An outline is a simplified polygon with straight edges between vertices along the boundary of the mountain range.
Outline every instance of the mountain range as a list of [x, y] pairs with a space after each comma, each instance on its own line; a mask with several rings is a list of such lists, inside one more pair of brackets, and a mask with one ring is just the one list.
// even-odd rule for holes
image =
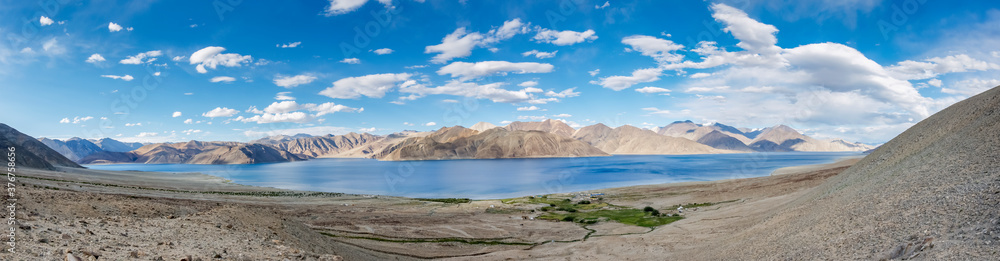
[[41, 138], [37, 140], [72, 161], [83, 164], [134, 163], [239, 164], [298, 161], [326, 157], [371, 158], [382, 160], [419, 160], [602, 156], [614, 154], [697, 154], [808, 151], [866, 151], [875, 148], [869, 145], [838, 140], [822, 140], [809, 137], [788, 126], [781, 125], [760, 129], [737, 128], [719, 123], [699, 124], [689, 121], [678, 121], [665, 126], [646, 129], [625, 125], [613, 128], [600, 123], [576, 129], [561, 121], [549, 119], [537, 122], [514, 122], [502, 127], [481, 121], [469, 128], [460, 126], [446, 127], [430, 132], [406, 131], [383, 136], [366, 133], [351, 133], [340, 135], [313, 136], [306, 134], [271, 136], [248, 142], [212, 142], [198, 141], [146, 144], [121, 142], [108, 138], [97, 140], [74, 138], [63, 140]]

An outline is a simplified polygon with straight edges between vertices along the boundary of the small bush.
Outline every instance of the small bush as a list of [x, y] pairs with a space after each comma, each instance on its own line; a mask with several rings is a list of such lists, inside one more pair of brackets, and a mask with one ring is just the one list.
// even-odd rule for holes
[[642, 210], [645, 212], [651, 212], [656, 211], [655, 209], [649, 206], [647, 206]]
[[562, 219], [564, 221], [573, 222], [575, 218], [576, 217], [571, 216], [567, 216]]
[[581, 201], [578, 203], [576, 204], [591, 204], [591, 202], [586, 200], [582, 201]]

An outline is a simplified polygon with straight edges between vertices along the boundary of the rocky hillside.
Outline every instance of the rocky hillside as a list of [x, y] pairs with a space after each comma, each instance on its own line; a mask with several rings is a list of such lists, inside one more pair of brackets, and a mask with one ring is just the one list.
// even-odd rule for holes
[[851, 143], [841, 140], [819, 140], [803, 135], [794, 129], [784, 125], [779, 125], [772, 127], [763, 129], [752, 141], [748, 146], [755, 151], [769, 152], [782, 151], [857, 151], [861, 152], [872, 149], [874, 146], [858, 143]]
[[10, 159], [7, 156], [9, 147], [14, 147], [15, 167], [43, 169], [53, 170], [57, 167], [70, 167], [81, 168], [81, 166], [57, 152], [47, 146], [33, 137], [24, 134], [5, 124], [0, 123], [0, 145], [3, 157], [0, 157], [0, 162], [6, 167]]
[[525, 131], [529, 131], [531, 130], [547, 132], [567, 137], [571, 137], [576, 130], [565, 123], [557, 120], [548, 119], [540, 122], [524, 122], [516, 121], [509, 124], [504, 128], [507, 130], [514, 131], [518, 130]]
[[343, 135], [331, 135], [311, 137], [301, 137], [290, 139], [279, 139], [281, 140], [270, 139], [266, 144], [270, 145], [279, 150], [291, 153], [301, 158], [313, 158], [338, 154], [348, 151], [360, 146], [377, 141], [384, 137], [377, 136], [367, 133], [359, 134], [354, 132]]
[[[731, 236], [726, 241], [713, 243], [713, 254], [752, 259], [793, 260], [851, 259], [864, 260], [912, 259], [933, 260], [996, 260], [1000, 230], [1000, 169], [1000, 86], [958, 103], [922, 121], [874, 151], [852, 167], [827, 181], [793, 203], [759, 221], [748, 230]], [[707, 259], [727, 259], [721, 257]]]
[[108, 138], [98, 139], [85, 139], [75, 137], [65, 140], [42, 138], [37, 139], [47, 146], [73, 161], [78, 161], [85, 157], [96, 153], [105, 151], [116, 152], [126, 152], [140, 148], [144, 144], [138, 143], [127, 143]]
[[79, 160], [83, 164], [133, 163], [154, 164], [241, 164], [298, 161], [304, 159], [292, 153], [277, 149], [269, 145], [232, 142], [212, 142], [190, 141], [182, 143], [160, 143], [147, 145], [130, 152], [112, 152], [106, 151], [93, 154]]
[[605, 152], [612, 154], [697, 154], [720, 153], [726, 152], [686, 139], [659, 135], [652, 131], [626, 125], [614, 129], [602, 124], [596, 124], [579, 129], [572, 137], [587, 143]]
[[468, 136], [457, 136], [448, 134], [461, 133], [467, 133], [465, 128], [460, 127], [444, 128], [428, 136], [409, 138], [398, 144], [388, 147], [375, 157], [381, 160], [431, 160], [454, 159], [485, 159], [508, 158], [603, 156], [608, 154], [583, 142], [551, 133], [539, 131], [511, 131], [500, 128], [491, 129], [481, 133], [474, 130], [475, 134]]

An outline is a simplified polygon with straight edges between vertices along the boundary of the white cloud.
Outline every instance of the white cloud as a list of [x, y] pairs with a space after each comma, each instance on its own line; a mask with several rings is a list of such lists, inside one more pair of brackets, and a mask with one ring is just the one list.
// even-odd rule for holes
[[685, 92], [691, 93], [700, 92], [717, 92], [729, 90], [730, 86], [716, 86], [714, 87], [690, 87], [685, 90]]
[[909, 80], [917, 80], [934, 78], [941, 74], [972, 71], [1000, 70], [1000, 65], [976, 59], [964, 54], [956, 55], [942, 57], [935, 57], [927, 59], [923, 62], [908, 60], [900, 62], [893, 66], [886, 68], [891, 76], [898, 79]]
[[235, 115], [240, 112], [236, 110], [223, 107], [218, 107], [214, 109], [209, 111], [202, 114], [202, 116], [207, 117], [213, 118], [220, 117], [230, 117]]
[[[509, 39], [518, 34], [524, 34], [529, 32], [528, 24], [521, 22], [520, 19], [507, 20], [502, 26], [493, 28], [485, 34], [477, 32], [468, 32], [464, 26], [457, 29], [443, 38], [441, 44], [429, 46], [425, 46], [425, 53], [439, 53], [430, 60], [434, 63], [445, 63], [455, 58], [466, 57], [470, 55], [472, 50], [477, 47], [485, 47], [498, 42]], [[491, 51], [495, 52], [499, 49], [491, 48]]]
[[374, 127], [369, 127], [371, 128], [359, 128], [358, 131], [363, 132], [369, 133], [377, 131], [378, 129]]
[[457, 29], [452, 33], [443, 38], [442, 43], [437, 45], [427, 46], [425, 49], [425, 53], [440, 53], [433, 57], [431, 61], [434, 63], [444, 63], [455, 58], [466, 57], [471, 55], [471, 50], [477, 46], [484, 37], [483, 35], [477, 32], [467, 33], [465, 28], [463, 27]]
[[362, 96], [377, 98], [383, 97], [387, 91], [391, 90], [398, 83], [409, 79], [412, 74], [402, 73], [397, 74], [388, 73], [384, 74], [377, 74], [345, 78], [334, 82], [332, 87], [328, 87], [318, 94], [337, 99], [353, 99]]
[[609, 7], [610, 5], [609, 1], [607, 1], [602, 5], [595, 5], [595, 9], [603, 9]]
[[598, 81], [591, 81], [592, 84], [598, 84], [606, 88], [618, 91], [626, 89], [636, 84], [657, 81], [662, 74], [663, 69], [657, 68], [649, 68], [645, 69], [639, 69], [634, 71], [631, 76], [611, 76], [602, 78]]
[[665, 115], [670, 114], [672, 113], [668, 110], [662, 110], [658, 108], [654, 107], [645, 107], [647, 108], [642, 108], [643, 111], [648, 111], [650, 112], [649, 115]]
[[557, 114], [552, 116], [552, 117], [557, 118], [567, 118], [572, 117], [572, 115], [563, 113], [564, 114]]
[[480, 99], [488, 99], [494, 102], [503, 103], [517, 103], [532, 100], [532, 96], [526, 90], [511, 91], [502, 88], [503, 83], [493, 83], [480, 85], [480, 84], [455, 80], [450, 81], [442, 86], [430, 88], [418, 83], [413, 80], [402, 83], [400, 87], [400, 92], [414, 94], [410, 99], [415, 99], [426, 95], [439, 94], [469, 97]]
[[635, 50], [641, 53], [642, 55], [654, 58], [657, 62], [664, 63], [681, 61], [685, 56], [675, 53], [675, 52], [684, 48], [685, 47], [672, 41], [651, 36], [639, 35], [634, 35], [623, 38], [622, 43], [631, 46], [627, 51]]
[[193, 124], [193, 120], [191, 119], [187, 119], [182, 123], [187, 124]]
[[46, 26], [50, 25], [54, 23], [54, 21], [48, 17], [44, 16], [41, 16], [39, 20], [40, 25], [42, 26]]
[[302, 42], [290, 42], [292, 43], [282, 44], [278, 46], [281, 48], [295, 48], [302, 44], [300, 43]]
[[187, 56], [174, 56], [172, 59], [172, 61], [179, 62], [179, 61], [183, 61], [186, 57]]
[[210, 82], [215, 83], [221, 82], [230, 83], [235, 81], [237, 80], [233, 77], [225, 76], [218, 76], [210, 79]]
[[742, 11], [724, 4], [714, 4], [710, 7], [714, 12], [712, 17], [726, 25], [723, 31], [727, 32], [740, 41], [737, 46], [746, 50], [758, 53], [768, 54], [780, 51], [780, 48], [776, 46], [777, 40], [775, 34], [779, 30], [772, 25], [761, 23], [749, 17]]
[[447, 103], [459, 103], [459, 101], [458, 100], [450, 99], [443, 99], [442, 102]]
[[518, 85], [518, 86], [525, 87], [534, 87], [538, 85], [538, 82], [536, 81], [526, 81], [519, 84]]
[[182, 112], [178, 111], [174, 111], [176, 112], [173, 112], [172, 117], [174, 117], [174, 118], [182, 116]]
[[102, 56], [100, 54], [96, 54], [96, 53], [88, 57], [88, 59], [84, 62], [95, 64], [106, 61], [106, 59]]
[[134, 79], [131, 75], [117, 76], [119, 75], [101, 75], [101, 77], [109, 78], [114, 79], [118, 79], [126, 81], [130, 81]]
[[142, 123], [125, 123], [124, 126], [129, 127], [143, 126], [142, 125]]
[[693, 73], [695, 74], [691, 74], [689, 77], [693, 79], [704, 78], [711, 76], [713, 74], [707, 73]]
[[927, 80], [927, 85], [928, 84], [935, 87], [941, 87], [942, 85], [942, 81], [938, 79], [932, 79], [928, 81]]
[[59, 45], [57, 39], [53, 38], [43, 43], [42, 47], [45, 52], [52, 55], [57, 55], [62, 54], [66, 52], [66, 48], [61, 45]]
[[226, 50], [225, 48], [216, 46], [209, 46], [194, 52], [189, 59], [190, 64], [195, 65], [196, 63], [196, 70], [200, 73], [207, 73], [207, 68], [215, 69], [219, 66], [230, 67], [239, 67], [243, 64], [252, 62], [252, 57], [249, 55], [242, 55], [234, 53], [229, 53], [223, 54], [222, 52]]
[[180, 131], [186, 135], [190, 135], [204, 132], [202, 130], [192, 129], [187, 129], [189, 130]]
[[590, 74], [590, 76], [595, 76], [600, 73], [600, 69], [596, 69], [592, 71], [588, 71], [588, 74]]
[[274, 123], [307, 123], [315, 120], [315, 116], [302, 112], [298, 112], [278, 113], [266, 113], [257, 115], [247, 118], [240, 116], [234, 119], [234, 121], [249, 122], [255, 122], [259, 124]]
[[274, 98], [274, 99], [283, 101], [290, 100], [295, 100], [295, 98], [289, 95], [292, 92], [278, 92]]
[[438, 124], [434, 122], [427, 122], [429, 123], [425, 123], [424, 126], [434, 126]]
[[123, 27], [118, 24], [114, 23], [115, 22], [110, 22], [108, 26], [109, 31], [111, 32], [115, 32], [119, 31], [123, 29]]
[[338, 62], [341, 62], [339, 63], [354, 64], [359, 64], [361, 63], [360, 59], [356, 58], [346, 58]]
[[529, 106], [527, 107], [519, 107], [515, 110], [520, 111], [533, 111], [541, 109], [535, 106]]
[[136, 55], [127, 57], [127, 58], [120, 61], [121, 64], [131, 64], [135, 65], [145, 63], [150, 63], [156, 60], [156, 57], [162, 56], [162, 52], [158, 50], [148, 51], [149, 52], [140, 53]]
[[74, 117], [72, 121], [73, 124], [77, 124], [82, 123], [95, 118], [91, 116], [86, 116], [84, 117]]
[[529, 62], [515, 63], [504, 61], [484, 61], [475, 63], [459, 62], [455, 62], [443, 67], [436, 72], [440, 75], [449, 74], [453, 77], [459, 78], [463, 80], [473, 79], [498, 73], [504, 73], [511, 72], [519, 74], [530, 73], [547, 73], [552, 71], [554, 67], [550, 64]]
[[536, 58], [543, 59], [555, 57], [558, 51], [548, 52], [543, 52], [536, 50], [532, 50], [527, 52], [522, 53], [522, 56], [535, 56]]
[[634, 90], [641, 93], [649, 94], [658, 93], [662, 93], [663, 95], [667, 95], [671, 90], [663, 88], [657, 87], [645, 87], [641, 88]]
[[[329, 0], [330, 5], [325, 8], [324, 15], [328, 16], [332, 16], [344, 14], [352, 12], [358, 9], [369, 1], [367, 0]], [[387, 8], [391, 8], [392, 4], [391, 0], [379, 0], [380, 3], [384, 4]]]
[[941, 89], [941, 93], [954, 94], [969, 97], [998, 86], [1000, 86], [1000, 80], [996, 79], [982, 79], [974, 78], [956, 82], [946, 87]]
[[577, 32], [568, 30], [562, 31], [558, 31], [547, 29], [539, 29], [538, 33], [533, 38], [533, 40], [540, 42], [564, 46], [579, 43], [586, 41], [592, 41], [598, 38], [596, 35], [594, 30], [587, 30], [583, 32]]
[[70, 123], [70, 120], [68, 118], [64, 118], [60, 120], [59, 123]]
[[549, 91], [545, 93], [546, 96], [562, 98], [574, 97], [579, 96], [580, 92], [575, 92], [573, 91], [577, 88], [576, 87], [572, 87], [564, 90], [560, 92]]
[[303, 75], [287, 76], [281, 76], [279, 75], [275, 77], [273, 81], [275, 85], [286, 88], [290, 88], [305, 84], [309, 84], [318, 78], [310, 74], [301, 74]]
[[380, 55], [392, 54], [391, 53], [395, 51], [389, 48], [382, 48], [373, 50], [371, 51], [377, 54]]

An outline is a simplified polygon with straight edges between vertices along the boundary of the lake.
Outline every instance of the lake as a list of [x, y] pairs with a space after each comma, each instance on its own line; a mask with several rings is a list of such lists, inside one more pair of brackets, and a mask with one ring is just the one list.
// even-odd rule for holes
[[184, 172], [197, 172], [229, 179], [238, 184], [300, 190], [403, 196], [407, 197], [492, 199], [554, 193], [559, 193], [638, 185], [696, 181], [705, 181], [766, 176], [778, 168], [814, 164], [830, 163], [842, 158], [864, 156], [858, 152], [786, 152], [782, 153], [714, 154], [696, 155], [619, 155], [607, 157], [419, 161], [379, 161], [371, 159], [315, 159], [307, 161], [282, 163], [231, 165], [155, 164], [129, 164], [87, 165], [88, 168], [103, 170], [131, 170], [179, 173]]

